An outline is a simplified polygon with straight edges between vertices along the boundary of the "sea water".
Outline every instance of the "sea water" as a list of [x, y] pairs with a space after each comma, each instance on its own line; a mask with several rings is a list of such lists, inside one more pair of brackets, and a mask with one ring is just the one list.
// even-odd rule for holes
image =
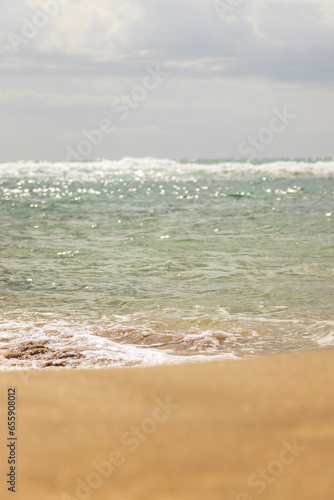
[[24, 161], [0, 163], [0, 365], [3, 370], [30, 367], [101, 367], [164, 364], [193, 361], [242, 358], [276, 353], [330, 348], [334, 346], [333, 287], [334, 267], [334, 160], [285, 160], [253, 162], [223, 161], [180, 161], [126, 158], [120, 161], [103, 160], [73, 163]]

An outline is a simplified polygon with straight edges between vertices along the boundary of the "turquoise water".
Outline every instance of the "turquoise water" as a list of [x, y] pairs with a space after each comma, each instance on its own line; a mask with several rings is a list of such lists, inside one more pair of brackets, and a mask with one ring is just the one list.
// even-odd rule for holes
[[[273, 162], [173, 161], [148, 159], [75, 163], [21, 162], [0, 164], [0, 352], [2, 366], [7, 369], [28, 366], [117, 366], [253, 356], [270, 353], [324, 348], [334, 345], [333, 290], [334, 260], [334, 241], [333, 226], [334, 160], [284, 160]], [[39, 352], [22, 349], [28, 341], [40, 346]]]

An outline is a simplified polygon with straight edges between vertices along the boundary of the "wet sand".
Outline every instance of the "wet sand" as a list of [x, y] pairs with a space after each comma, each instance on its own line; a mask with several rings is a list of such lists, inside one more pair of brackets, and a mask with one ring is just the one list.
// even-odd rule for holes
[[[0, 499], [14, 498], [18, 500], [71, 500], [75, 499], [118, 500], [194, 500], [199, 499], [218, 500], [322, 500], [334, 498], [334, 350], [310, 353], [292, 354], [245, 360], [147, 368], [135, 368], [100, 370], [65, 370], [0, 374], [1, 447], [0, 460]], [[17, 397], [16, 494], [8, 491], [2, 475], [9, 473], [7, 439], [7, 388], [15, 388]]]

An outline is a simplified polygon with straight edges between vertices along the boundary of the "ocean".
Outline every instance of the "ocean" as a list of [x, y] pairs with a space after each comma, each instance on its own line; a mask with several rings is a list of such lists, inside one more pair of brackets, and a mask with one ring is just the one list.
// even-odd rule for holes
[[334, 319], [333, 314], [334, 278], [334, 160], [284, 160], [247, 162], [219, 160], [196, 160], [176, 161], [150, 158], [138, 159], [126, 158], [119, 161], [106, 160], [75, 162], [20, 161], [0, 163], [0, 369], [7, 370], [26, 368], [92, 368], [163, 364], [253, 357], [277, 353], [334, 348]]

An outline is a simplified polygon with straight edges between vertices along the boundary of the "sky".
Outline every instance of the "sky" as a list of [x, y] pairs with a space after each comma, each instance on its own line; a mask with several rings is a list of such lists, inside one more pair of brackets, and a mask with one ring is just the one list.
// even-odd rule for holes
[[2, 0], [0, 7], [0, 161], [23, 160], [75, 160], [100, 158], [151, 157], [178, 159], [217, 158], [235, 158], [334, 157], [334, 2], [330, 0], [18, 0]]

